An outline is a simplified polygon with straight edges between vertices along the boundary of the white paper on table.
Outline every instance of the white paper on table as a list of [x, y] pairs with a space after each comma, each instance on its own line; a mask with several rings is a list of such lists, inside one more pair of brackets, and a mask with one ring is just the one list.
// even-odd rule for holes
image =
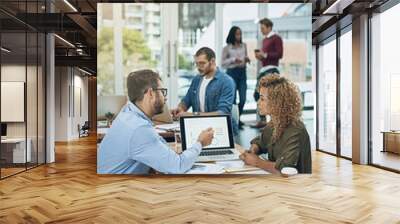
[[237, 172], [237, 174], [270, 174], [270, 173], [264, 170], [260, 169], [258, 170], [252, 170], [240, 172]]
[[224, 173], [224, 170], [222, 166], [216, 164], [210, 163], [195, 163], [192, 168], [188, 171], [187, 170], [186, 174], [219, 174]]
[[225, 171], [229, 173], [252, 174], [269, 174], [269, 173], [259, 168], [251, 166], [245, 165], [243, 161], [241, 160], [234, 160], [230, 161], [217, 161], [216, 164], [222, 166]]
[[169, 131], [172, 130], [178, 130], [180, 129], [180, 125], [179, 122], [175, 122], [171, 124], [164, 124], [156, 125], [155, 128], [157, 129]]
[[231, 160], [227, 161], [218, 161], [215, 163], [223, 167], [224, 168], [228, 169], [229, 168], [243, 168], [245, 165], [243, 161], [241, 160]]

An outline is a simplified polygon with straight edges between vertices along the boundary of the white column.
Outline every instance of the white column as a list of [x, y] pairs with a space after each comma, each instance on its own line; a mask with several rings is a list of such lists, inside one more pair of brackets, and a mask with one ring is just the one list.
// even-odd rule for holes
[[[269, 8], [268, 3], [264, 4], [258, 4], [258, 20], [260, 20], [264, 18], [268, 18], [268, 12]], [[264, 38], [264, 37], [259, 28], [259, 25], [258, 21], [255, 21], [257, 26], [257, 44], [259, 49], [263, 48], [262, 47], [262, 42]], [[259, 71], [262, 66], [261, 67], [261, 62], [257, 60], [257, 72]]]
[[178, 3], [161, 3], [161, 29], [162, 37], [161, 35], [162, 47], [162, 67], [161, 76], [163, 80], [164, 85], [168, 88], [168, 98], [167, 103], [170, 108], [176, 107], [178, 103], [178, 76], [177, 78], [178, 63], [177, 58], [179, 46], [178, 37]]
[[[57, 75], [55, 78], [55, 132], [54, 141], [69, 141], [77, 137], [77, 123], [75, 126], [74, 121], [75, 117], [73, 116], [74, 102], [74, 93], [73, 78], [74, 80], [73, 71], [74, 67], [58, 67], [54, 70]], [[76, 134], [73, 133], [76, 132]]]
[[352, 70], [353, 74], [352, 83], [352, 93], [353, 97], [352, 104], [352, 159], [354, 163], [363, 164], [367, 164], [368, 160], [368, 75], [368, 63], [367, 59], [368, 53], [368, 44], [367, 40], [368, 30], [368, 20], [367, 15], [363, 15], [353, 20], [352, 28]]
[[[313, 86], [312, 84], [313, 101], [314, 99], [313, 103], [314, 107], [313, 116], [315, 118], [317, 117], [317, 109], [316, 111], [317, 100], [316, 96], [317, 90], [316, 82], [317, 78], [317, 65], [316, 67], [317, 59], [316, 55], [317, 53], [317, 49], [315, 45], [312, 45], [312, 67], [313, 65], [312, 72], [312, 80]], [[313, 140], [311, 144], [312, 144], [312, 149], [316, 149], [316, 136], [317, 124], [316, 119], [314, 119], [313, 126], [313, 130], [315, 131], [311, 134], [315, 137], [311, 138]]]
[[222, 48], [223, 48], [224, 45], [223, 40], [223, 10], [225, 3], [216, 3], [215, 14], [215, 44], [216, 60], [217, 66], [221, 67]]
[[46, 163], [51, 163], [55, 161], [55, 148], [54, 144], [55, 128], [55, 55], [54, 50], [55, 52], [54, 35], [52, 34], [46, 34], [46, 50], [47, 48], [46, 57], [47, 64], [46, 71], [46, 86], [47, 84], [46, 91], [46, 127]]
[[124, 95], [123, 79], [124, 75], [123, 73], [122, 52], [122, 43], [123, 39], [122, 34], [122, 7], [121, 3], [114, 3], [113, 6], [113, 11], [114, 27], [113, 32], [114, 30], [114, 72], [115, 78], [114, 83], [115, 91], [115, 95]]

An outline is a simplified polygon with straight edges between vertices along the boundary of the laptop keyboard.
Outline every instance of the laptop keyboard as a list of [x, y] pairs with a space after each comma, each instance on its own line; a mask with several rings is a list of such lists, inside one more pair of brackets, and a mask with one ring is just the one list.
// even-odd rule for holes
[[234, 153], [230, 150], [214, 150], [210, 151], [202, 151], [200, 154], [200, 156], [208, 156], [223, 155], [227, 155], [232, 154]]

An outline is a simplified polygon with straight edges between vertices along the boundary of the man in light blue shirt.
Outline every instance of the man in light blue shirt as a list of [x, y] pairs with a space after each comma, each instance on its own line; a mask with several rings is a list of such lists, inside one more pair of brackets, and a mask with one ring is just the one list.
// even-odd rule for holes
[[156, 131], [150, 118], [157, 114], [162, 113], [166, 99], [167, 89], [161, 87], [162, 85], [159, 75], [151, 70], [140, 70], [129, 74], [127, 81], [129, 101], [122, 109], [114, 121], [112, 126], [104, 138], [99, 148], [97, 160], [97, 172], [100, 174], [148, 174], [151, 168], [159, 172], [166, 173], [184, 173], [191, 168], [199, 155], [202, 148], [210, 144], [213, 138], [213, 130], [209, 128], [205, 130], [199, 135], [198, 140], [193, 146], [182, 153], [178, 154], [169, 147], [166, 142]]

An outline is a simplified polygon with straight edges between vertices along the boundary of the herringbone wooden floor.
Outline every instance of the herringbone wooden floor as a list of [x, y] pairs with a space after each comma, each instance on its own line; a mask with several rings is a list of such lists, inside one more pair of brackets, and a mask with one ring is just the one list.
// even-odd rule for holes
[[368, 166], [352, 165], [350, 161], [340, 159], [318, 152], [313, 153], [314, 172], [311, 176], [303, 175], [287, 178], [272, 175], [264, 176], [141, 176], [110, 175], [102, 176], [96, 174], [96, 147], [95, 138], [91, 137], [80, 141], [57, 145], [55, 164], [43, 166], [4, 180], [0, 181], [0, 223], [180, 223], [374, 223], [400, 223], [400, 175]]

